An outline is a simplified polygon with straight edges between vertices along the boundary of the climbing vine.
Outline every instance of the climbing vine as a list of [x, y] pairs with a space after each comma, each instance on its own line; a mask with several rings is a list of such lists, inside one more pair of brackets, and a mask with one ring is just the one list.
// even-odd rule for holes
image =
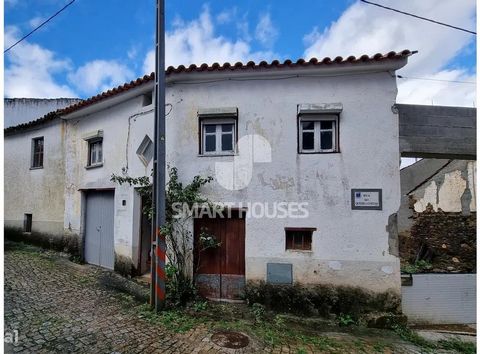
[[[197, 269], [193, 269], [193, 235], [190, 229], [192, 214], [183, 214], [179, 218], [178, 211], [175, 206], [181, 205], [190, 210], [199, 205], [213, 207], [212, 203], [200, 193], [201, 188], [212, 181], [212, 177], [195, 176], [189, 184], [185, 185], [179, 180], [177, 167], [168, 167], [168, 173], [169, 177], [166, 185], [165, 206], [166, 221], [161, 230], [165, 236], [167, 245], [166, 253], [168, 260], [166, 268], [167, 280], [166, 288], [167, 292], [167, 299], [174, 305], [184, 305], [197, 294], [191, 274]], [[152, 185], [148, 176], [136, 177], [113, 175], [110, 180], [120, 185], [126, 184], [137, 187], [138, 193], [145, 198], [143, 212], [151, 220], [154, 214], [152, 199]], [[203, 229], [199, 236], [198, 259], [205, 250], [213, 248], [220, 247], [220, 243], [216, 240], [215, 236], [208, 234]]]

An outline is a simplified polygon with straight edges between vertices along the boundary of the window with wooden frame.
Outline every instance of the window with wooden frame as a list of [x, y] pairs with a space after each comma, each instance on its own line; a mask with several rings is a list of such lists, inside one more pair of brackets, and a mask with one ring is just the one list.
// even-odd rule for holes
[[312, 238], [313, 232], [317, 229], [313, 228], [285, 228], [285, 238], [286, 250], [295, 250], [310, 251], [312, 248]]
[[312, 115], [300, 116], [298, 122], [298, 131], [299, 153], [330, 153], [339, 151], [338, 140], [338, 115], [324, 114], [326, 115]]
[[236, 119], [232, 118], [216, 118], [212, 119], [202, 118], [200, 120], [201, 142], [201, 155], [232, 155], [235, 153], [236, 143]]
[[32, 169], [43, 168], [44, 152], [44, 137], [38, 137], [32, 139], [32, 148], [31, 167]]
[[101, 138], [95, 138], [97, 139], [92, 139], [88, 140], [88, 158], [87, 167], [91, 167], [102, 166], [103, 164], [103, 139]]

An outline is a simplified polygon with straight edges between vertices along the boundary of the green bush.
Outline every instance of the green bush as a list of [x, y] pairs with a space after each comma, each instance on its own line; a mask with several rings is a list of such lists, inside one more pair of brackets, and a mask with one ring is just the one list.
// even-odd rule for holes
[[291, 285], [278, 285], [268, 284], [262, 281], [260, 282], [248, 282], [245, 288], [245, 298], [248, 304], [253, 304], [257, 303], [265, 306], [267, 310], [284, 313], [290, 313], [308, 315], [318, 315], [326, 317], [333, 315], [348, 314], [354, 321], [358, 320], [359, 316], [365, 313], [376, 311], [399, 313], [400, 301], [398, 296], [392, 292], [376, 293], [370, 292], [358, 287], [323, 285], [317, 285], [308, 287], [297, 284]]

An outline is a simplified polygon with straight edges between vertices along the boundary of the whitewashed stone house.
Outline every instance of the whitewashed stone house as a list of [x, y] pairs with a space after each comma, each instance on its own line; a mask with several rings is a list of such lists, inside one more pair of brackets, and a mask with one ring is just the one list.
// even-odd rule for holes
[[[197, 274], [204, 293], [210, 297], [236, 298], [246, 280], [264, 280], [275, 283], [329, 284], [360, 286], [376, 292], [391, 290], [400, 294], [400, 270], [395, 236], [388, 233], [389, 217], [397, 212], [400, 202], [398, 117], [392, 110], [397, 92], [394, 72], [405, 65], [412, 51], [382, 55], [290, 62], [219, 64], [172, 68], [166, 70], [168, 112], [166, 122], [167, 163], [178, 168], [181, 179], [188, 183], [196, 175], [215, 177], [203, 192], [213, 201], [230, 205], [235, 211], [229, 219], [196, 219], [191, 226], [196, 238], [201, 228], [208, 228], [222, 243], [221, 250], [213, 252]], [[154, 81], [151, 75], [88, 99], [29, 124], [5, 130], [5, 180], [6, 226], [26, 232], [50, 234], [54, 227], [56, 236], [78, 240], [78, 248], [87, 262], [127, 272], [142, 273], [148, 270], [149, 229], [141, 211], [142, 201], [134, 187], [117, 185], [109, 180], [112, 174], [136, 177], [150, 174], [152, 166], [153, 115], [152, 94]], [[258, 217], [257, 209], [277, 208], [278, 203], [301, 203], [299, 212], [305, 217]], [[35, 138], [43, 138], [42, 166], [37, 166], [35, 154], [40, 155]]]

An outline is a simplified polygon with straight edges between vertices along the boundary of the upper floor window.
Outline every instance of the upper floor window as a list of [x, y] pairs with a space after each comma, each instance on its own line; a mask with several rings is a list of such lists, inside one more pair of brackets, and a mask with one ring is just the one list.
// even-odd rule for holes
[[32, 139], [32, 151], [31, 164], [31, 168], [43, 168], [44, 150], [44, 137], [40, 137]]
[[338, 117], [333, 115], [324, 115], [316, 117], [310, 117], [308, 116], [299, 118], [299, 145], [301, 153], [321, 153], [334, 152], [338, 151], [338, 143], [337, 145], [338, 138], [337, 133]]
[[235, 107], [222, 107], [220, 108], [207, 108], [199, 109], [198, 114], [200, 126], [200, 155], [233, 155], [236, 150], [237, 121], [238, 115], [238, 109]]
[[88, 167], [101, 166], [103, 163], [103, 139], [98, 139], [88, 140], [89, 147], [88, 150], [89, 150], [88, 159]]
[[222, 155], [225, 154], [233, 154], [235, 145], [235, 121], [232, 119], [219, 120], [218, 118], [213, 120], [202, 120], [201, 124], [202, 126], [202, 153], [207, 155], [212, 154]]
[[343, 109], [342, 103], [321, 103], [319, 104], [299, 104], [297, 108], [298, 110], [298, 153], [324, 153], [339, 152], [339, 116]]

